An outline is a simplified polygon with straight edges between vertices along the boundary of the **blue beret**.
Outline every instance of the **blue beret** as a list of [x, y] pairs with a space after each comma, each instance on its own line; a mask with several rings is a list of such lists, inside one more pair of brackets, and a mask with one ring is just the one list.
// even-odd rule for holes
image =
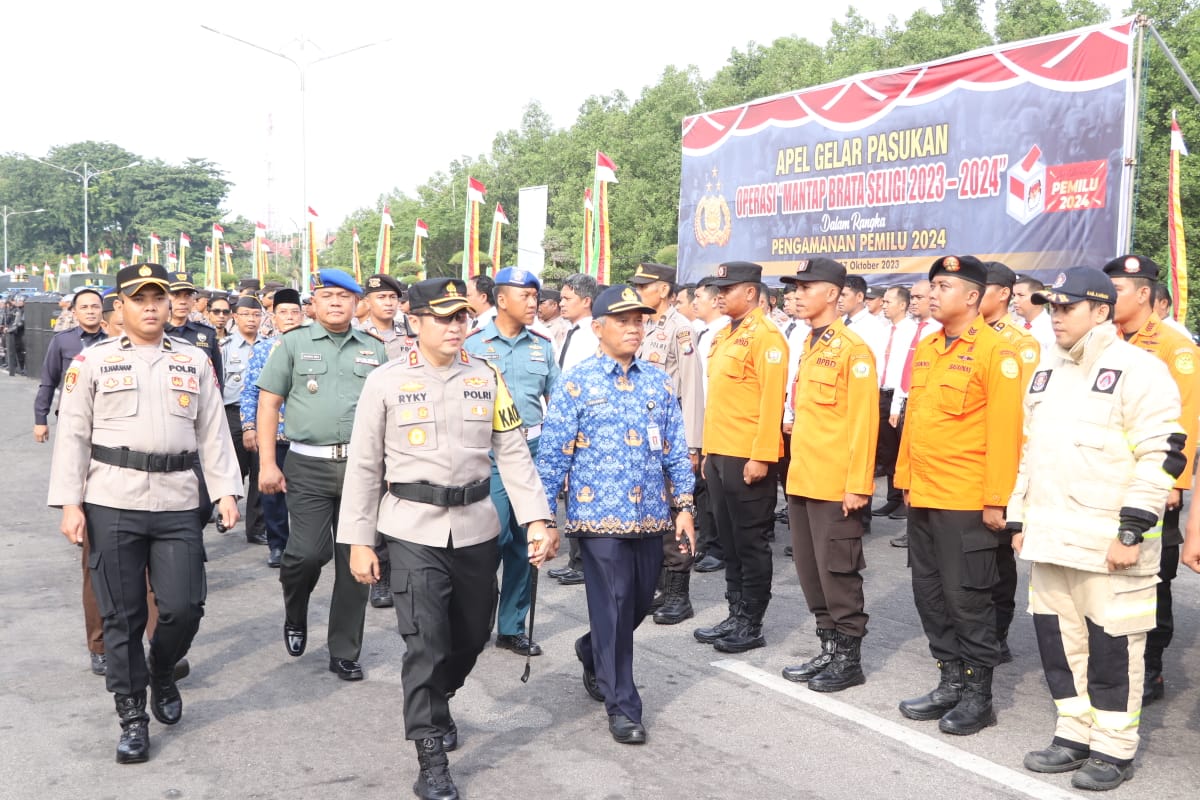
[[332, 269], [322, 269], [313, 277], [312, 286], [314, 291], [321, 288], [341, 288], [359, 295], [364, 292], [356, 281], [348, 274], [340, 270]]
[[542, 286], [536, 275], [527, 270], [515, 267], [507, 267], [498, 271], [493, 279], [497, 286], [513, 286], [521, 288], [532, 288], [540, 290]]

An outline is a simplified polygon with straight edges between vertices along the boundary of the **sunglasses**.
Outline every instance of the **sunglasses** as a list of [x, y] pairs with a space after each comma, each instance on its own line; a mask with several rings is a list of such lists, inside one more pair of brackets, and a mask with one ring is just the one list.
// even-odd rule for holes
[[228, 315], [232, 312], [228, 309], [220, 309], [214, 308], [209, 311], [215, 315]]
[[464, 309], [451, 315], [444, 316], [432, 314], [418, 314], [414, 315], [424, 318], [430, 318], [444, 325], [448, 325], [452, 323], [456, 323], [463, 324], [467, 322], [469, 318], [468, 312]]

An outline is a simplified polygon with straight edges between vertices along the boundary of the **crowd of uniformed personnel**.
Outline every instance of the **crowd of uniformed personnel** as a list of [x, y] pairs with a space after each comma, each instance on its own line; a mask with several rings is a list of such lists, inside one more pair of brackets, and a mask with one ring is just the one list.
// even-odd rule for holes
[[[1200, 513], [1179, 529], [1183, 493], [1191, 488], [1200, 415], [1199, 350], [1164, 314], [1158, 264], [1135, 254], [1062, 273], [1048, 286], [1001, 263], [948, 254], [914, 284], [874, 288], [829, 257], [801, 261], [776, 296], [757, 264], [729, 261], [695, 285], [679, 286], [673, 266], [639, 263], [627, 286], [605, 287], [580, 274], [549, 290], [530, 272], [512, 267], [467, 281], [432, 279], [408, 286], [384, 274], [359, 283], [336, 269], [315, 273], [311, 294], [246, 282], [237, 294], [205, 293], [155, 264], [123, 268], [110, 295], [84, 288], [71, 299], [47, 354], [35, 409], [35, 440], [48, 441], [50, 405], [61, 387], [50, 504], [63, 509], [62, 533], [83, 547], [85, 616], [93, 671], [105, 675], [121, 721], [118, 762], [145, 761], [150, 751], [147, 708], [164, 725], [180, 721], [187, 652], [204, 610], [202, 526], [233, 526], [245, 495], [247, 543], [268, 545], [268, 566], [280, 569], [285, 651], [295, 658], [306, 652], [309, 600], [326, 562], [335, 562], [328, 632], [329, 670], [345, 681], [359, 680], [365, 607], [393, 607], [406, 645], [403, 675], [406, 736], [417, 743], [419, 797], [457, 798], [446, 756], [460, 736], [448, 704], [496, 627], [496, 646], [529, 657], [541, 654], [532, 629], [537, 567], [558, 551], [560, 526], [572, 547], [567, 566], [548, 572], [563, 585], [585, 584], [592, 630], [575, 643], [588, 695], [605, 703], [614, 740], [646, 741], [632, 670], [632, 633], [645, 616], [669, 626], [692, 617], [691, 572], [724, 571], [728, 616], [693, 637], [727, 654], [763, 647], [773, 574], [771, 540], [780, 521], [821, 648], [806, 663], [783, 667], [783, 677], [829, 693], [865, 683], [864, 538], [873, 515], [907, 520], [907, 532], [891, 543], [907, 549], [914, 599], [937, 669], [937, 686], [898, 705], [902, 715], [963, 736], [997, 723], [990, 692], [994, 670], [1009, 660], [1019, 556], [1033, 563], [1030, 609], [1059, 724], [1050, 747], [1029, 753], [1025, 766], [1040, 773], [1073, 770], [1080, 789], [1111, 789], [1131, 777], [1140, 705], [1164, 697], [1163, 656], [1174, 629], [1170, 588], [1180, 561], [1200, 572]], [[870, 507], [878, 479], [886, 481], [885, 502]]]

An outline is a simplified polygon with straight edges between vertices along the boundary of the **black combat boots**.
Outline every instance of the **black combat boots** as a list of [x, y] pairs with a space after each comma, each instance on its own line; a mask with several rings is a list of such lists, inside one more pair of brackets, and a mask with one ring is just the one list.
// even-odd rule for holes
[[915, 720], [927, 720], [938, 719], [957, 706], [963, 694], [963, 666], [961, 660], [937, 661], [941, 674], [938, 686], [926, 695], [901, 701], [898, 708], [905, 717]]
[[733, 631], [736, 627], [742, 596], [741, 592], [730, 592], [725, 593], [728, 604], [729, 613], [726, 619], [712, 627], [695, 629], [694, 636], [701, 643], [711, 644]]
[[459, 795], [448, 770], [448, 761], [441, 737], [418, 739], [415, 743], [420, 769], [418, 779], [413, 788], [414, 793], [422, 800], [457, 800]]
[[132, 695], [115, 694], [115, 704], [122, 730], [116, 751], [116, 760], [118, 764], [139, 763], [148, 761], [150, 749], [148, 730], [149, 717], [146, 712], [146, 695], [144, 690]]
[[835, 633], [834, 629], [817, 629], [816, 633], [821, 643], [821, 649], [819, 653], [807, 662], [799, 665], [786, 667], [782, 670], [782, 674], [785, 679], [795, 682], [806, 682], [827, 668], [832, 661], [836, 650]]
[[677, 624], [694, 616], [694, 612], [690, 599], [690, 572], [667, 572], [666, 596], [665, 603], [653, 614], [653, 620], [656, 624], [669, 625]]
[[845, 634], [839, 631], [835, 633], [835, 650], [831, 663], [823, 670], [808, 681], [808, 689], [820, 692], [836, 692], [865, 683], [865, 675], [861, 666], [861, 649], [862, 637]]
[[149, 673], [150, 709], [157, 721], [165, 725], [174, 725], [180, 721], [182, 714], [182, 699], [176, 684], [174, 665], [163, 665], [158, 663], [152, 652], [147, 664]]
[[727, 653], [739, 653], [766, 646], [766, 642], [762, 631], [763, 619], [769, 602], [765, 600], [742, 600], [738, 614], [736, 626], [733, 631], [718, 639], [713, 643], [716, 650]]
[[996, 724], [997, 719], [992, 702], [992, 686], [993, 668], [964, 663], [963, 668], [964, 689], [959, 703], [950, 711], [940, 718], [939, 729], [945, 733], [955, 735], [969, 735], [974, 734], [989, 726]]

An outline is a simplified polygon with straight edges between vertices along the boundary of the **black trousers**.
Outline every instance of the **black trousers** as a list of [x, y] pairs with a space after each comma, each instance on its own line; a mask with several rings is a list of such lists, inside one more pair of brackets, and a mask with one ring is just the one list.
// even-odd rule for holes
[[258, 488], [259, 460], [257, 452], [251, 452], [245, 448], [242, 436], [239, 403], [224, 406], [243, 482], [249, 478], [245, 505], [246, 509], [245, 528], [247, 535], [265, 532], [265, 522], [260, 492]]
[[710, 554], [723, 561], [725, 556], [720, 543], [712, 507], [711, 495], [702, 470], [698, 470], [695, 478], [694, 499], [696, 510], [697, 542], [697, 552], [701, 554]]
[[842, 502], [787, 496], [794, 564], [806, 601], [819, 629], [834, 630], [860, 638], [866, 635], [868, 616], [864, 610], [864, 600], [862, 571], [866, 566], [862, 546], [863, 529], [858, 514], [847, 517], [842, 514]]
[[349, 571], [349, 544], [334, 544], [345, 469], [345, 461], [314, 458], [290, 452], [284, 466], [290, 522], [289, 538], [282, 558], [279, 578], [283, 588], [286, 621], [293, 626], [307, 627], [309, 599], [320, 577], [322, 567], [332, 559], [335, 567], [333, 588], [330, 605], [327, 639], [330, 657], [357, 660], [360, 654], [369, 586], [355, 581]]
[[1180, 508], [1167, 510], [1163, 516], [1163, 534], [1160, 563], [1159, 582], [1156, 587], [1157, 593], [1156, 627], [1148, 633], [1145, 651], [1146, 667], [1161, 671], [1163, 653], [1172, 640], [1174, 631], [1173, 604], [1171, 585], [1177, 574], [1179, 563], [1182, 535], [1179, 528]]
[[24, 341], [24, 331], [10, 332], [5, 335], [8, 373], [11, 377], [18, 372], [25, 375], [26, 365], [26, 353]]
[[944, 510], [912, 507], [908, 519], [909, 559], [914, 600], [934, 658], [941, 660], [963, 660], [973, 665], [993, 667], [999, 663], [1000, 650], [996, 632], [995, 606], [992, 593], [998, 579], [996, 535], [982, 523], [982, 511]]
[[406, 739], [417, 740], [442, 736], [448, 731], [451, 720], [447, 697], [461, 688], [490, 637], [492, 615], [497, 601], [497, 566], [499, 554], [497, 538], [470, 547], [435, 547], [387, 538], [391, 567], [391, 584], [399, 632], [405, 643], [402, 671]]
[[1015, 615], [1015, 599], [1018, 583], [1018, 574], [1015, 554], [1012, 547], [1012, 532], [1004, 531], [993, 534], [997, 540], [996, 559], [998, 578], [992, 592], [995, 611], [997, 637], [1000, 641], [1006, 639]]
[[707, 457], [706, 477], [720, 543], [725, 555], [727, 592], [741, 593], [743, 600], [765, 603], [771, 598], [772, 556], [768, 535], [773, 530], [777, 485], [777, 464], [769, 464], [766, 477], [748, 486], [743, 480], [743, 468], [749, 459], [715, 454]]
[[148, 617], [146, 580], [148, 575], [158, 611], [158, 621], [149, 649], [157, 666], [171, 667], [187, 654], [203, 616], [207, 591], [201, 526], [196, 510], [159, 512], [131, 511], [85, 503], [83, 507], [89, 540], [89, 567], [98, 608], [103, 620], [104, 651], [107, 657], [106, 686], [111, 693], [127, 695], [145, 690], [149, 675], [142, 641]]

